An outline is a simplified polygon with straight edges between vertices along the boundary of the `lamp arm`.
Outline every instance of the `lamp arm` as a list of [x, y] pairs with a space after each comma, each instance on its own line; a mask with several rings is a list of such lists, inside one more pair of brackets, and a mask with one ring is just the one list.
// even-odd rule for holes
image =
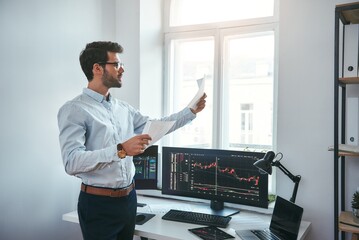
[[290, 201], [294, 203], [296, 198], [298, 188], [300, 180], [301, 180], [301, 176], [299, 175], [296, 176], [294, 175], [282, 165], [279, 161], [276, 161], [272, 163], [272, 165], [277, 167], [286, 175], [292, 180], [295, 184], [293, 191], [292, 196], [290, 199]]
[[299, 184], [300, 179], [300, 175], [299, 177], [299, 180], [295, 182], [295, 185], [293, 190], [292, 197], [290, 199], [291, 202], [295, 203], [295, 201], [296, 197]]

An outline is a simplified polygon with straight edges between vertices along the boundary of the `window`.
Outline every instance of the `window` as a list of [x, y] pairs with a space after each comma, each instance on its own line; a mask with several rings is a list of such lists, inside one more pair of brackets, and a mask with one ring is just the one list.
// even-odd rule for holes
[[255, 0], [249, 1], [227, 0], [208, 1], [204, 0], [172, 0], [166, 1], [165, 14], [166, 18], [165, 33], [166, 72], [165, 77], [165, 112], [168, 113], [179, 110], [188, 104], [198, 89], [196, 79], [205, 78], [205, 90], [208, 96], [206, 109], [200, 113], [195, 121], [170, 135], [165, 144], [172, 146], [235, 149], [241, 150], [247, 148], [258, 150], [267, 150], [273, 148], [273, 126], [275, 122], [274, 113], [274, 88], [276, 80], [276, 62], [277, 0]]
[[[170, 54], [173, 60], [169, 62], [172, 76], [171, 79], [172, 86], [168, 98], [168, 102], [173, 101], [169, 106], [171, 111], [175, 111], [186, 106], [196, 93], [198, 89], [196, 80], [205, 77], [206, 91], [213, 92], [213, 88], [214, 54], [214, 38], [212, 37], [196, 37], [173, 39], [171, 42]], [[184, 146], [209, 147], [212, 146], [211, 140], [212, 136], [213, 116], [213, 109], [212, 105], [213, 99], [213, 94], [208, 94], [207, 101], [208, 108], [200, 114], [196, 120], [175, 132], [172, 136], [173, 141], [171, 145]]]
[[224, 49], [223, 56], [224, 60], [223, 71], [223, 80], [228, 91], [224, 91], [222, 100], [228, 108], [227, 114], [223, 114], [222, 122], [228, 125], [228, 129], [224, 132], [224, 147], [237, 148], [272, 149], [273, 90], [274, 62], [274, 31], [259, 32], [240, 34], [236, 34], [230, 33], [224, 37]]
[[274, 0], [252, 0], [248, 1], [240, 0], [210, 0], [212, 1], [204, 0], [171, 0], [169, 26], [179, 26], [201, 24], [239, 20], [266, 17], [274, 16]]

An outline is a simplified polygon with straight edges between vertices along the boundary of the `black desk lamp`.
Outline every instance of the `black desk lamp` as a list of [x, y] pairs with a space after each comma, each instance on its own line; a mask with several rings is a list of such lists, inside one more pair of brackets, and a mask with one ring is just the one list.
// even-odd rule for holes
[[[292, 180], [295, 184], [293, 191], [292, 198], [291, 196], [290, 201], [294, 203], [296, 198], [298, 188], [301, 177], [300, 175], [295, 176], [286, 169], [280, 162], [281, 158], [282, 160], [283, 154], [279, 152], [276, 156], [273, 151], [268, 151], [263, 158], [255, 162], [253, 165], [257, 167], [262, 174], [272, 174], [272, 166], [276, 166], [277, 167]], [[274, 158], [278, 156], [279, 154], [280, 158], [280, 159], [274, 161]]]

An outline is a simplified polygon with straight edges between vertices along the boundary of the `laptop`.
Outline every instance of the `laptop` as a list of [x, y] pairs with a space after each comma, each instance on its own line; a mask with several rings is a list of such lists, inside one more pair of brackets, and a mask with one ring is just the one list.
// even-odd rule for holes
[[297, 238], [301, 222], [303, 212], [303, 208], [300, 207], [293, 203], [278, 196], [277, 196], [270, 224], [269, 229], [236, 230], [236, 234], [244, 240], [266, 240], [270, 239], [281, 240], [296, 240]]

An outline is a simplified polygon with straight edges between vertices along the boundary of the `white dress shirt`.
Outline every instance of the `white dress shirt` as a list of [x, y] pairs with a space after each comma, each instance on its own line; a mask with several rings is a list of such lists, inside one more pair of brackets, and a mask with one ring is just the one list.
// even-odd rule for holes
[[[119, 188], [128, 186], [132, 181], [135, 174], [135, 168], [131, 156], [121, 159], [117, 155], [117, 144], [121, 143], [138, 134], [141, 134], [144, 127], [149, 118], [148, 116], [144, 116], [137, 110], [125, 102], [112, 97], [111, 95], [108, 102], [104, 96], [85, 87], [82, 94], [67, 102], [61, 107], [58, 113], [59, 138], [62, 157], [65, 169], [68, 174], [81, 178], [83, 183], [88, 185], [113, 188]], [[185, 125], [196, 117], [188, 107], [181, 111], [159, 120], [176, 121], [169, 133]]]

